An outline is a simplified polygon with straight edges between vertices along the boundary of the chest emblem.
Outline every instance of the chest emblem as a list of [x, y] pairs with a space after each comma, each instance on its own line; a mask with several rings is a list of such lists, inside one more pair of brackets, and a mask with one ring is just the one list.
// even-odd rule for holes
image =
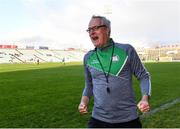
[[115, 62], [119, 61], [119, 56], [118, 55], [114, 55], [112, 58], [112, 61]]

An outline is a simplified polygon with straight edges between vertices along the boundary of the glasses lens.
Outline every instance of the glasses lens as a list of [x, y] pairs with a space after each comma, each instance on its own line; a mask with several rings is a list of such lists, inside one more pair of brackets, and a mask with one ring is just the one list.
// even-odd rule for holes
[[94, 31], [95, 31], [102, 27], [106, 27], [106, 25], [101, 25], [97, 26], [91, 27], [86, 30], [87, 32]]

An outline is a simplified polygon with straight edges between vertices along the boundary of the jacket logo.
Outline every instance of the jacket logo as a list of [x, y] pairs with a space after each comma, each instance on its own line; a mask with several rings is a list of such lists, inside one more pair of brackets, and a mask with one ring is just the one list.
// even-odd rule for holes
[[114, 55], [112, 58], [112, 61], [116, 62], [119, 61], [119, 56], [118, 55]]

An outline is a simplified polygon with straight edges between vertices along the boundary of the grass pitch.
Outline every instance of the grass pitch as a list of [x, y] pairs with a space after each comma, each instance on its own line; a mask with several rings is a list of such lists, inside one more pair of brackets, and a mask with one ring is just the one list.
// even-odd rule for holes
[[[89, 108], [89, 113], [83, 116], [79, 114], [77, 109], [81, 96], [84, 85], [84, 78], [83, 67], [81, 63], [70, 63], [65, 65], [58, 63], [48, 63], [39, 65], [33, 64], [1, 64], [0, 67], [0, 128], [9, 128], [7, 127], [16, 128], [47, 128], [49, 127], [54, 128], [58, 127], [59, 128], [86, 127], [87, 122], [91, 114], [92, 101]], [[152, 81], [152, 96], [150, 102], [153, 109], [158, 107], [168, 102], [180, 97], [179, 93], [180, 89], [180, 63], [147, 63], [146, 66], [151, 75]], [[143, 119], [143, 127], [153, 128], [162, 127], [168, 127], [179, 128], [180, 126], [178, 123], [180, 120], [180, 113], [179, 109], [180, 105], [178, 103], [172, 107], [166, 110], [157, 113], [153, 115]], [[135, 79], [134, 83], [134, 87], [137, 97], [137, 102], [140, 98], [140, 92], [138, 83]], [[173, 117], [176, 115], [178, 117]]]

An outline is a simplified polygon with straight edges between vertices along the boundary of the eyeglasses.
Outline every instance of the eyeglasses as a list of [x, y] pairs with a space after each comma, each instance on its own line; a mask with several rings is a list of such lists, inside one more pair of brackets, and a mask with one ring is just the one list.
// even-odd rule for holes
[[91, 31], [95, 31], [102, 27], [106, 27], [106, 25], [97, 25], [99, 26], [95, 26], [87, 29], [86, 31], [89, 33]]

